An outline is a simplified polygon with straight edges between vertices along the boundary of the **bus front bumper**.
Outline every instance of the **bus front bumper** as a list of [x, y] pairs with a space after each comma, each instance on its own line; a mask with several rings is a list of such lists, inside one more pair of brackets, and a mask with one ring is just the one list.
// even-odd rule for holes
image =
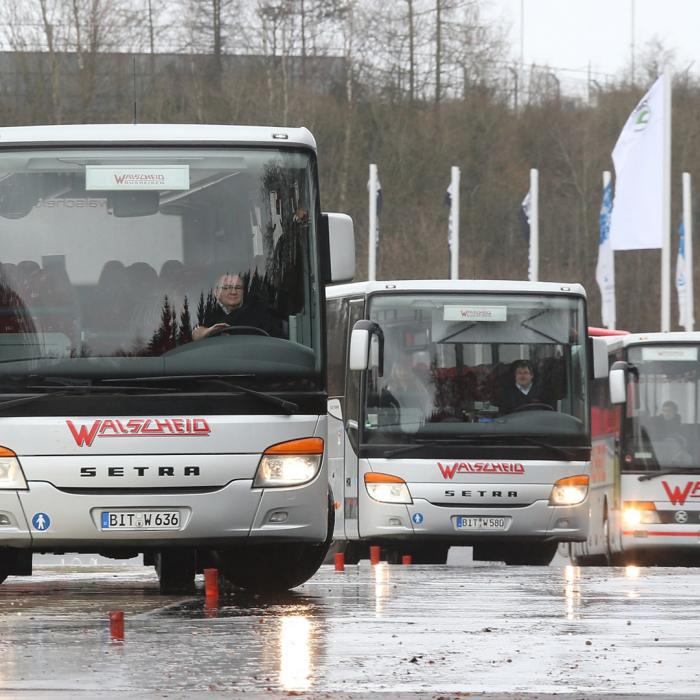
[[[272, 489], [253, 489], [251, 480], [235, 480], [223, 487], [202, 493], [161, 490], [157, 493], [139, 493], [135, 490], [124, 491], [123, 495], [106, 490], [89, 493], [67, 493], [46, 482], [30, 482], [28, 491], [0, 491], [0, 547], [30, 548], [34, 551], [102, 551], [122, 547], [129, 548], [171, 546], [221, 547], [234, 544], [286, 541], [293, 542], [323, 542], [327, 533], [327, 477], [323, 469], [311, 483], [299, 487]], [[151, 513], [151, 522], [157, 513], [177, 513], [178, 525], [160, 528], [154, 524], [149, 529], [143, 526], [144, 513]], [[114, 514], [114, 526], [110, 525], [109, 514]]]
[[522, 507], [492, 507], [438, 506], [419, 498], [409, 505], [380, 503], [366, 497], [361, 503], [360, 536], [364, 539], [439, 539], [456, 545], [515, 538], [544, 541], [570, 542], [585, 541], [588, 533], [588, 499], [575, 506], [552, 506], [544, 499]]

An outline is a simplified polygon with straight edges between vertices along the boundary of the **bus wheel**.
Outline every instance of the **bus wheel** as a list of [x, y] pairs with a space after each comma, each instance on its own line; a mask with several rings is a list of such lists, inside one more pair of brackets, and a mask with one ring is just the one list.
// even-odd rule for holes
[[504, 562], [508, 565], [524, 565], [545, 566], [550, 564], [556, 553], [558, 544], [555, 542], [546, 542], [542, 543], [516, 545], [509, 547], [504, 556]]
[[449, 550], [449, 545], [437, 544], [425, 544], [414, 546], [411, 551], [413, 564], [434, 565], [442, 565], [446, 564]]
[[607, 510], [607, 506], [603, 523], [603, 535], [605, 551], [604, 554], [604, 562], [606, 566], [611, 566], [615, 565], [615, 557], [611, 549], [609, 521]]
[[323, 544], [315, 544], [296, 543], [252, 546], [218, 551], [219, 567], [226, 580], [235, 587], [255, 593], [280, 593], [303, 584], [314, 575], [324, 561], [326, 550]]
[[157, 553], [155, 557], [155, 566], [159, 579], [159, 587], [160, 593], [165, 595], [182, 594], [192, 594], [195, 589], [194, 581], [196, 564], [194, 551], [187, 549], [180, 550], [174, 549], [171, 551], [167, 550]]
[[319, 544], [297, 543], [261, 544], [218, 551], [219, 568], [225, 579], [235, 587], [253, 592], [270, 593], [280, 593], [303, 584], [314, 575], [322, 564], [330, 547], [333, 534], [335, 514], [332, 500], [329, 496], [327, 538]]
[[369, 558], [369, 545], [363, 542], [354, 540], [346, 542], [344, 550], [345, 564], [350, 565], [357, 565], [362, 558]]

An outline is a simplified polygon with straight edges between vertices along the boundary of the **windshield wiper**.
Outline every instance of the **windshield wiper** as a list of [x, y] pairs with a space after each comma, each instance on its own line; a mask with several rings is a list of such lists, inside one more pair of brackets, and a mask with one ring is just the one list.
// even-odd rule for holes
[[426, 447], [435, 447], [450, 446], [466, 444], [483, 444], [483, 439], [479, 438], [450, 438], [443, 440], [433, 440], [419, 441], [410, 445], [400, 447], [385, 453], [384, 457], [386, 458], [406, 453]]
[[28, 395], [17, 398], [0, 401], [0, 411], [9, 408], [23, 404], [28, 403], [44, 398], [49, 397], [53, 398], [64, 394], [64, 392], [59, 392], [55, 393], [45, 393]]
[[229, 381], [230, 378], [235, 378], [248, 376], [252, 375], [200, 374], [192, 375], [171, 375], [136, 377], [132, 377], [121, 379], [111, 379], [103, 380], [107, 383], [114, 381], [123, 381], [139, 383], [158, 382], [171, 382], [187, 380], [206, 381], [222, 385], [235, 391], [253, 396], [272, 404], [282, 409], [285, 413], [290, 414], [296, 413], [299, 409], [298, 404], [291, 402], [269, 393], [255, 390]]
[[662, 470], [655, 472], [641, 475], [638, 477], [638, 481], [642, 481], [651, 480], [662, 476], [674, 474], [686, 474], [693, 471], [693, 469], [689, 467], [684, 468], [673, 468]]
[[[496, 445], [500, 446], [505, 444], [516, 448], [517, 446], [504, 441], [501, 436], [485, 436], [481, 437], [450, 438], [443, 440], [437, 440], [423, 441], [407, 446], [403, 446], [385, 453], [385, 457], [392, 457], [400, 454], [404, 454], [425, 447], [430, 447], [451, 446], [465, 444], [480, 444], [489, 447]], [[564, 448], [524, 435], [513, 436], [513, 437], [550, 450], [562, 456], [568, 461], [572, 461], [575, 457], [572, 453]]]
[[41, 390], [41, 392], [0, 401], [0, 411], [16, 406], [36, 401], [46, 397], [55, 398], [73, 395], [77, 393], [117, 393], [121, 391], [157, 392], [169, 392], [174, 390], [170, 389], [152, 388], [137, 386], [109, 386], [109, 387], [86, 385], [75, 385], [67, 384], [65, 385], [49, 386], [39, 385], [30, 385], [25, 388], [32, 390]]
[[557, 446], [527, 435], [517, 436], [530, 444], [536, 445], [547, 449], [564, 457], [567, 461], [571, 461], [575, 459], [575, 455], [571, 452], [563, 447]]

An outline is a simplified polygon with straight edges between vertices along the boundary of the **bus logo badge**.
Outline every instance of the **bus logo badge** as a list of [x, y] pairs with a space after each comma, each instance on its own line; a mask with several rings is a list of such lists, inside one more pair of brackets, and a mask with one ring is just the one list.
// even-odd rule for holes
[[50, 517], [45, 513], [40, 512], [35, 514], [32, 518], [32, 524], [35, 530], [40, 531], [45, 531], [49, 529], [51, 524]]
[[683, 510], [680, 510], [675, 512], [674, 517], [675, 521], [680, 524], [686, 523], [688, 520], [688, 516], [687, 512]]
[[418, 525], [422, 524], [424, 517], [421, 513], [415, 513], [412, 517], [413, 524], [414, 523]]
[[133, 418], [124, 420], [116, 419], [98, 419], [89, 424], [74, 424], [72, 420], [66, 420], [66, 424], [78, 447], [91, 446], [96, 438], [112, 437], [206, 437], [210, 435], [211, 429], [205, 418], [168, 418], [164, 419], [148, 418]]

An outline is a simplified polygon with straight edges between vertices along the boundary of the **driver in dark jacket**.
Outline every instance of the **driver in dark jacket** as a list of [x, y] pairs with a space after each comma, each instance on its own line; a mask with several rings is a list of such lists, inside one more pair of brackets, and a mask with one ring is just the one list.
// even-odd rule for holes
[[513, 364], [514, 383], [509, 383], [501, 394], [497, 402], [501, 415], [511, 413], [529, 404], [540, 404], [544, 403], [541, 390], [534, 381], [535, 376], [532, 364], [527, 360], [517, 360]]
[[260, 329], [268, 335], [276, 337], [283, 337], [282, 324], [267, 309], [263, 303], [244, 300], [244, 285], [240, 275], [226, 273], [219, 278], [214, 289], [215, 305], [207, 309], [203, 320], [192, 332], [193, 341], [199, 340], [229, 327], [246, 326]]

